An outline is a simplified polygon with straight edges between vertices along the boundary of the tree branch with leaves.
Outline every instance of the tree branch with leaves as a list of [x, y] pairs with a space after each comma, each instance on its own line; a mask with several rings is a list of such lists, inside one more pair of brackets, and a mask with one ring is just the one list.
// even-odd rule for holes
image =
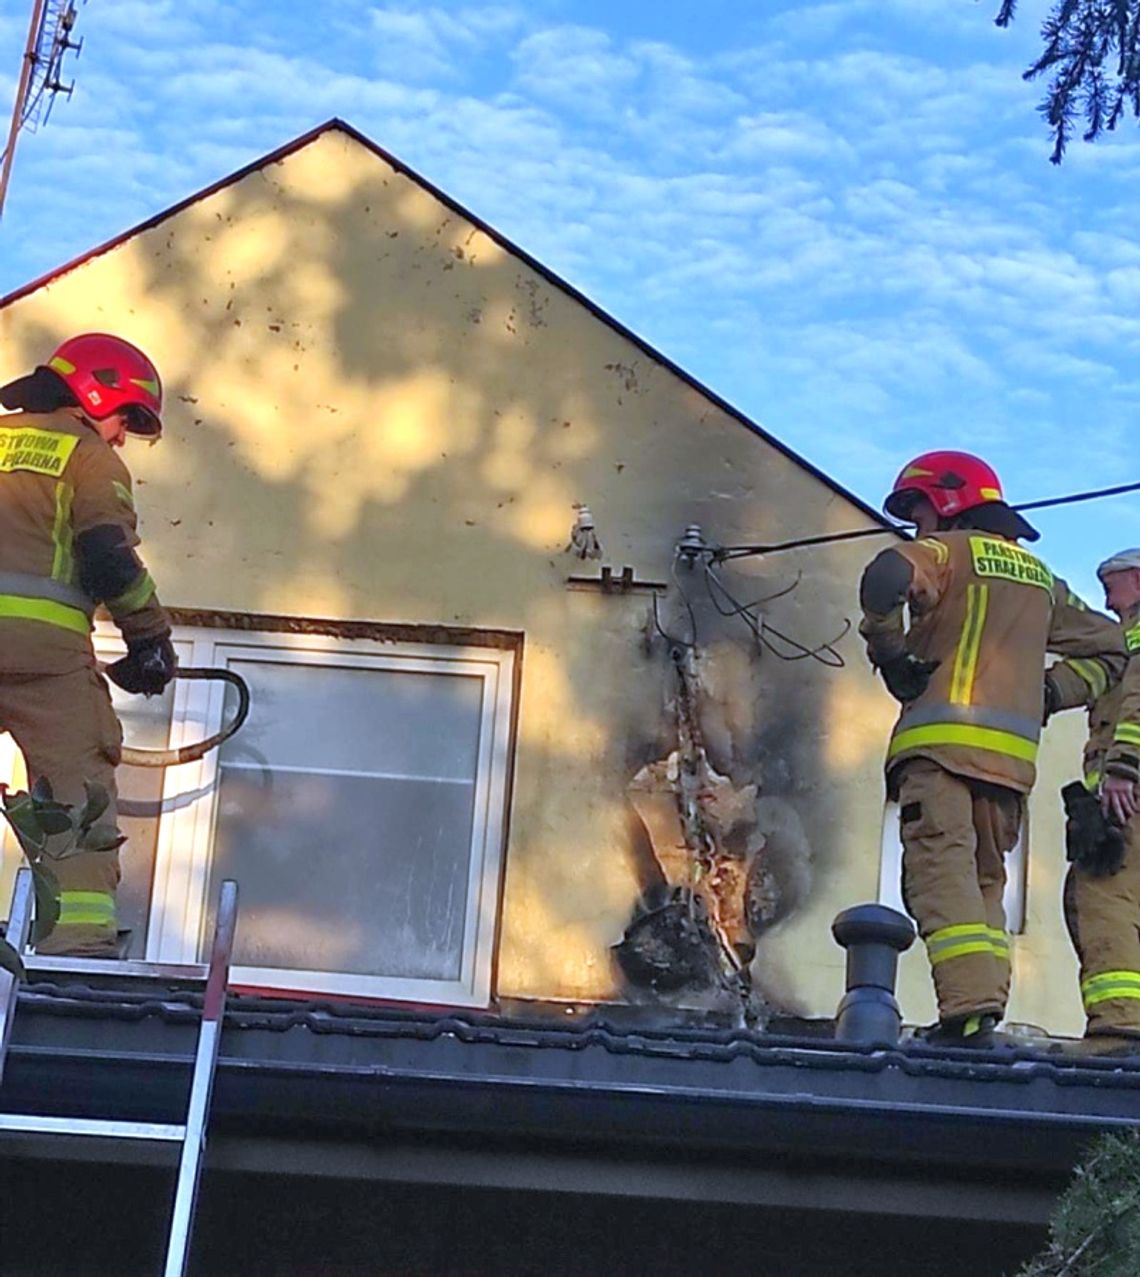
[[[1039, 108], [1051, 128], [1054, 146], [1050, 161], [1059, 165], [1079, 120], [1083, 120], [1083, 140], [1090, 143], [1115, 128], [1127, 112], [1140, 119], [1140, 0], [1057, 0], [1041, 28], [1043, 52], [1022, 75], [1027, 81], [1051, 74], [1046, 95]], [[1018, 0], [1003, 0], [994, 22], [1000, 27], [1009, 27], [1015, 16]]]
[[1050, 1223], [1050, 1240], [1044, 1251], [1020, 1270], [1016, 1277], [1135, 1277], [1140, 1270], [1140, 1132], [1132, 1130], [1124, 1134], [1104, 1135], [1093, 1145], [1075, 1171], [1074, 1179], [1058, 1202]]

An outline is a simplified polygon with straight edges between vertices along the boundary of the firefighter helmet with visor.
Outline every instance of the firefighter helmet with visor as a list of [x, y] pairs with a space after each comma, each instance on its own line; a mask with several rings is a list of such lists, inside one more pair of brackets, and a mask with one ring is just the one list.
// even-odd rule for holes
[[909, 519], [917, 496], [925, 496], [941, 518], [952, 518], [978, 506], [1004, 500], [998, 475], [985, 461], [971, 454], [954, 451], [934, 451], [916, 457], [903, 468], [884, 504], [884, 512], [903, 520]]
[[89, 333], [76, 336], [62, 343], [45, 365], [59, 376], [73, 393], [85, 414], [99, 422], [117, 413], [123, 413], [127, 432], [156, 440], [162, 433], [162, 388], [158, 372], [147, 356], [138, 348], [119, 337], [102, 333]]

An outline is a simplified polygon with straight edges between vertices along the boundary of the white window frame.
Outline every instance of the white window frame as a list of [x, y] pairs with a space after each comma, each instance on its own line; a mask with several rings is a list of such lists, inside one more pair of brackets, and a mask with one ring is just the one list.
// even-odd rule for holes
[[[903, 851], [899, 823], [899, 803], [888, 799], [884, 806], [881, 841], [880, 871], [878, 899], [880, 903], [907, 914], [902, 898], [901, 884]], [[1003, 898], [1007, 932], [1012, 936], [1024, 932], [1026, 920], [1026, 835], [1027, 819], [1022, 819], [1018, 841], [1006, 857], [1006, 870], [1007, 878]]]
[[[501, 889], [509, 784], [515, 652], [511, 648], [438, 645], [346, 638], [325, 634], [175, 626], [174, 641], [191, 649], [187, 665], [217, 667], [236, 659], [474, 677], [482, 682], [480, 733], [475, 778], [474, 814], [460, 973], [455, 981], [243, 966], [231, 967], [231, 985], [272, 991], [485, 1007], [490, 1004]], [[163, 787], [145, 959], [112, 963], [78, 959], [34, 959], [31, 964], [53, 968], [113, 970], [126, 975], [151, 973], [157, 968], [200, 967], [218, 792], [218, 754], [216, 749], [199, 761], [168, 768]], [[212, 735], [220, 729], [226, 688], [223, 682], [176, 682], [168, 746], [174, 749]], [[112, 625], [98, 622], [94, 641], [101, 659], [109, 659], [123, 648]], [[0, 753], [1, 774], [12, 774]]]

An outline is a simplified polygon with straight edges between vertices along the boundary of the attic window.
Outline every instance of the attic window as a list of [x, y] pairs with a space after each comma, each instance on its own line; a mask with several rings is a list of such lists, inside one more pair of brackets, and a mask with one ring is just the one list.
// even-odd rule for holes
[[[335, 634], [178, 626], [174, 636], [182, 664], [231, 668], [244, 676], [253, 694], [249, 720], [238, 735], [204, 760], [158, 773], [120, 769], [126, 820], [122, 923], [132, 928], [131, 956], [165, 964], [203, 961], [219, 884], [227, 876], [239, 880], [240, 902], [233, 983], [260, 988], [469, 1005], [489, 1003], [506, 800], [514, 661], [513, 646], [372, 641]], [[182, 682], [163, 698], [116, 697], [132, 745], [178, 745], [212, 734], [230, 712], [227, 684]], [[118, 640], [110, 627], [96, 640], [101, 660], [114, 657]]]

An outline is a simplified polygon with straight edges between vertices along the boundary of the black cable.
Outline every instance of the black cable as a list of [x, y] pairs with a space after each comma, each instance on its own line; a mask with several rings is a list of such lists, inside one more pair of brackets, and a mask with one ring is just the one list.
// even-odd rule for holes
[[1023, 511], [1054, 507], [1123, 494], [1140, 490], [1140, 481], [1127, 484], [1052, 498], [1023, 503], [1013, 507], [1016, 511]]
[[691, 640], [685, 640], [667, 632], [661, 624], [658, 603], [658, 591], [654, 591], [652, 597], [652, 611], [654, 626], [661, 637], [676, 648], [687, 650], [695, 648], [697, 637], [697, 626], [695, 612], [688, 596], [677, 575], [677, 564], [679, 556], [675, 555], [671, 570], [673, 581], [688, 613], [690, 626]]
[[[745, 607], [740, 606], [730, 592], [717, 575], [710, 563], [705, 568], [706, 589], [718, 612], [725, 616], [739, 616], [752, 632], [759, 646], [767, 647], [763, 632], [763, 622]], [[714, 585], [728, 600], [734, 606], [729, 611], [720, 607], [713, 589]]]
[[[710, 563], [705, 568], [706, 587], [715, 606], [722, 616], [738, 616], [747, 624], [761, 646], [779, 659], [787, 661], [795, 661], [811, 658], [830, 668], [845, 668], [845, 659], [834, 647], [851, 629], [851, 622], [846, 618], [842, 631], [832, 639], [811, 649], [778, 630], [765, 620], [757, 617], [749, 610], [758, 604], [743, 605], [738, 602]], [[732, 606], [731, 610], [722, 609], [717, 599], [714, 586]], [[772, 637], [792, 650], [793, 654], [783, 651], [772, 641]], [[769, 597], [776, 597], [788, 593], [793, 587]]]
[[736, 558], [775, 553], [803, 547], [840, 542], [882, 535], [899, 535], [909, 538], [910, 534], [902, 527], [886, 526], [878, 528], [856, 530], [835, 534], [825, 534], [778, 543], [745, 545], [713, 548], [711, 558], [718, 563]]
[[796, 578], [790, 585], [747, 604], [741, 604], [728, 609], [721, 608], [715, 596], [710, 593], [714, 605], [722, 616], [731, 617], [751, 610], [788, 595], [796, 589], [802, 579], [802, 572], [797, 571]]
[[773, 635], [796, 651], [796, 656], [779, 653], [771, 642], [767, 640], [768, 649], [785, 661], [795, 661], [810, 658], [830, 668], [838, 669], [845, 668], [845, 659], [834, 647], [852, 628], [850, 619], [845, 618], [844, 626], [838, 635], [814, 648], [809, 649], [790, 637], [783, 634], [768, 623], [763, 622], [765, 633]]
[[[886, 526], [878, 528], [863, 529], [834, 534], [826, 534], [776, 543], [713, 547], [710, 552], [713, 562], [722, 562], [737, 558], [776, 553], [794, 549], [836, 543], [882, 535], [898, 535], [909, 539], [912, 535], [903, 527]], [[1140, 481], [1126, 484], [1018, 504], [1011, 508], [1020, 512], [1056, 507], [1140, 491]]]

